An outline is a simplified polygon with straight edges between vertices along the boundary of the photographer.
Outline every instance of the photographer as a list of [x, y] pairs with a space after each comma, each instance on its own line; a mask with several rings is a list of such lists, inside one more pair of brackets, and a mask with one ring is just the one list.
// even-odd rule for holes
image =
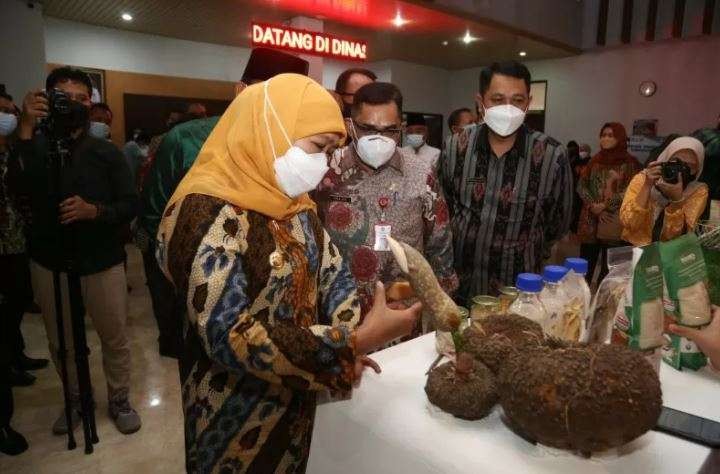
[[[109, 412], [119, 431], [128, 434], [140, 429], [140, 417], [129, 405], [130, 359], [126, 325], [127, 315], [126, 275], [123, 266], [125, 251], [119, 237], [121, 228], [135, 216], [137, 200], [129, 169], [121, 152], [109, 141], [88, 135], [88, 119], [92, 87], [89, 77], [80, 70], [62, 67], [52, 71], [46, 81], [46, 93], [31, 92], [25, 97], [19, 130], [18, 150], [23, 166], [33, 219], [29, 234], [29, 251], [34, 294], [42, 310], [51, 353], [59, 374], [58, 340], [54, 293], [53, 271], [66, 272], [66, 255], [71, 258], [80, 277], [84, 307], [91, 318], [101, 341], [104, 372], [108, 388]], [[68, 387], [73, 405], [72, 430], [79, 424], [77, 398], [79, 394], [73, 347], [72, 327], [68, 298], [67, 274], [61, 273], [60, 279], [63, 299]], [[61, 169], [59, 196], [53, 194], [55, 178], [48, 164], [56, 143], [67, 147], [71, 156]], [[53, 426], [53, 433], [62, 434], [68, 431], [65, 415], [61, 415]], [[35, 128], [39, 122], [46, 125]]]
[[679, 137], [672, 141], [660, 154], [657, 160], [649, 163], [647, 168], [635, 176], [628, 186], [620, 211], [620, 217], [623, 227], [622, 238], [636, 246], [643, 246], [655, 241], [667, 241], [694, 230], [706, 206], [708, 197], [708, 186], [696, 180], [702, 173], [704, 158], [703, 145], [696, 139], [689, 137]]

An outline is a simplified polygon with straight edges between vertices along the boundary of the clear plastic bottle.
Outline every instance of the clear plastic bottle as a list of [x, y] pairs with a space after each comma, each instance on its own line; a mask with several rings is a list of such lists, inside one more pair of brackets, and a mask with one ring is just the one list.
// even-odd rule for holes
[[566, 320], [565, 315], [569, 299], [561, 283], [562, 280], [569, 271], [566, 267], [554, 265], [545, 266], [543, 273], [544, 285], [539, 297], [545, 308], [547, 315], [545, 330], [547, 334], [560, 338], [565, 338], [564, 335], [566, 331]]
[[547, 317], [547, 313], [539, 297], [540, 293], [543, 288], [543, 281], [540, 275], [529, 273], [522, 273], [517, 276], [516, 286], [518, 290], [518, 295], [514, 302], [509, 306], [509, 313], [522, 316], [532, 320], [538, 323], [545, 329]]
[[578, 341], [585, 342], [592, 323], [590, 311], [592, 297], [590, 288], [586, 280], [585, 276], [588, 270], [588, 264], [587, 260], [580, 258], [566, 258], [564, 265], [569, 271], [562, 282], [567, 295], [570, 299], [571, 311], [580, 305], [582, 317], [579, 337]]

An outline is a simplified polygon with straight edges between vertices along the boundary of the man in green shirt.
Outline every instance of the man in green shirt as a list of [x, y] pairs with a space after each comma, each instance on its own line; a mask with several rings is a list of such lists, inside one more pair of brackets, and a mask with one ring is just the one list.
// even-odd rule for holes
[[153, 310], [159, 329], [159, 351], [162, 356], [178, 358], [181, 348], [182, 334], [181, 319], [175, 316], [183, 314], [185, 304], [174, 297], [174, 290], [160, 270], [155, 258], [155, 240], [158, 227], [166, 205], [178, 185], [197, 157], [205, 141], [218, 121], [220, 116], [193, 120], [177, 125], [166, 134], [157, 151], [155, 159], [146, 177], [140, 199], [140, 210], [137, 223], [136, 238], [142, 252], [147, 282], [152, 300]]

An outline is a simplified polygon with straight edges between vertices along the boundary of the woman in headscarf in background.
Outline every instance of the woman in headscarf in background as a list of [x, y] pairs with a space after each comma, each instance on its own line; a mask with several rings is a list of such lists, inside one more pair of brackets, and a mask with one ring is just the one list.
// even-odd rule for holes
[[315, 212], [315, 206], [306, 193], [317, 185], [327, 170], [327, 157], [345, 138], [345, 128], [339, 108], [331, 96], [310, 78], [286, 73], [249, 87], [235, 99], [209, 136], [196, 161], [171, 198], [158, 231], [158, 257], [161, 266], [187, 304], [185, 352], [180, 362], [185, 425], [187, 472], [304, 472], [308, 457], [318, 391], [349, 392], [367, 364], [379, 370], [364, 354], [399, 336], [409, 333], [418, 318], [419, 305], [400, 312], [386, 309], [383, 287], [379, 285], [374, 308], [361, 326], [356, 326], [360, 313], [355, 284], [336, 247], [330, 241]]
[[588, 282], [592, 281], [596, 264], [600, 262], [600, 281], [607, 272], [606, 264], [607, 248], [621, 244], [621, 229], [618, 214], [626, 188], [641, 166], [636, 158], [627, 152], [627, 136], [624, 126], [618, 123], [606, 123], [601, 129], [599, 140], [600, 150], [581, 171], [577, 190], [583, 202], [578, 225], [578, 235], [581, 242], [581, 256], [590, 262], [587, 276]]
[[[684, 136], [675, 139], [660, 154], [656, 161], [649, 163], [646, 169], [632, 180], [627, 190], [620, 213], [623, 226], [623, 238], [636, 246], [643, 246], [655, 241], [667, 241], [689, 232], [693, 231], [706, 207], [709, 193], [707, 185], [696, 180], [702, 172], [704, 160], [704, 149], [702, 143], [695, 138]], [[672, 167], [663, 172], [663, 165]]]

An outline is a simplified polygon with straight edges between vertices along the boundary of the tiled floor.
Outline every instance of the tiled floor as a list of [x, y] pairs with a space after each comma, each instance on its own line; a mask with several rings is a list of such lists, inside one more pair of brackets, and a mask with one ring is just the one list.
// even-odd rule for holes
[[[152, 313], [149, 295], [144, 278], [140, 253], [134, 248], [129, 248], [128, 279], [132, 289], [129, 295], [129, 327], [132, 353], [131, 402], [142, 418], [142, 429], [136, 433], [127, 436], [118, 432], [107, 414], [106, 390], [103, 376], [98, 337], [88, 320], [88, 343], [91, 349], [90, 365], [97, 406], [96, 415], [99, 441], [93, 454], [85, 455], [81, 427], [75, 431], [78, 447], [68, 452], [66, 437], [51, 435], [51, 425], [62, 410], [62, 395], [59, 379], [52, 366], [34, 373], [39, 378], [34, 386], [23, 388], [14, 388], [14, 394], [16, 407], [12, 425], [28, 439], [30, 449], [17, 457], [10, 457], [0, 454], [0, 472], [4, 474], [67, 473], [119, 474], [172, 473], [184, 472], [184, 457], [181, 402], [177, 364], [173, 359], [160, 357], [157, 351], [157, 328]], [[44, 328], [40, 315], [26, 314], [23, 323], [28, 355], [49, 358]]]

